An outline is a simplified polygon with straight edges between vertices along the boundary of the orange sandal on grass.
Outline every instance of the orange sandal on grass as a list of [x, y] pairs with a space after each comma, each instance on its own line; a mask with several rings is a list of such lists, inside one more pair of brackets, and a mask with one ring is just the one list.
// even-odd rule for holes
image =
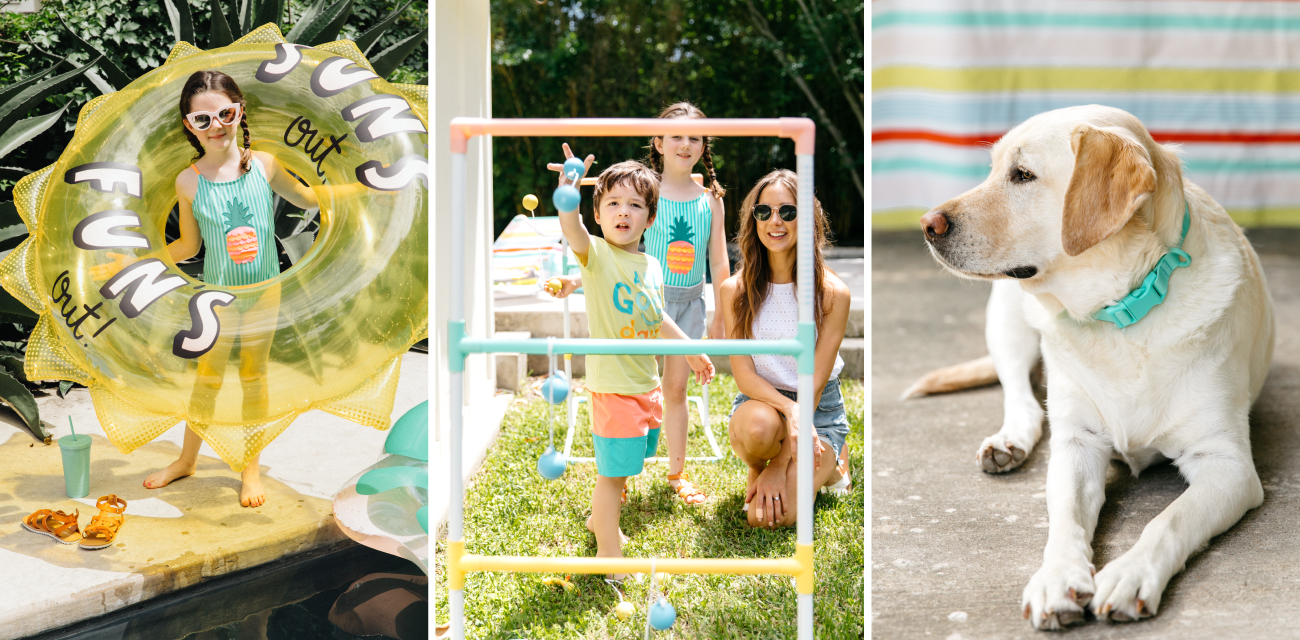
[[53, 511], [49, 509], [41, 509], [27, 516], [22, 523], [24, 528], [32, 532], [48, 536], [63, 544], [75, 544], [82, 539], [82, 535], [78, 528], [78, 518], [79, 512], [75, 511], [70, 515], [62, 511]]
[[[695, 505], [703, 503], [707, 500], [707, 496], [690, 482], [688, 473], [684, 471], [679, 474], [667, 474], [668, 481], [678, 480], [679, 484], [675, 489], [676, 494], [688, 505]], [[695, 499], [697, 495], [699, 499]]]
[[100, 513], [92, 518], [91, 523], [84, 530], [80, 544], [81, 548], [88, 550], [96, 550], [111, 546], [124, 523], [124, 515], [127, 503], [113, 494], [99, 498], [96, 506], [100, 509]]

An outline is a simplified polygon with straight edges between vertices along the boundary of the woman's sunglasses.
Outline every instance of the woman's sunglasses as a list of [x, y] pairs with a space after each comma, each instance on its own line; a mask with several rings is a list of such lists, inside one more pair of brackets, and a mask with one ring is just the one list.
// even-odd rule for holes
[[202, 131], [206, 130], [213, 126], [214, 122], [224, 126], [229, 126], [239, 121], [242, 113], [242, 106], [237, 103], [232, 103], [216, 111], [198, 111], [187, 114], [186, 118], [195, 130]]
[[[782, 220], [788, 222], [792, 221], [796, 219], [798, 210], [796, 205], [790, 204], [780, 205], [777, 213]], [[766, 204], [759, 204], [754, 206], [753, 211], [753, 215], [756, 220], [763, 221], [767, 221], [771, 216], [773, 212], [771, 206]]]

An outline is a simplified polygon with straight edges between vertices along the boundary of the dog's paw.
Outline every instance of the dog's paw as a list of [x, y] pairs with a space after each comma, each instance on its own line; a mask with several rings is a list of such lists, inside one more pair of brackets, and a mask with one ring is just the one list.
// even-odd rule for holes
[[1087, 562], [1058, 561], [1044, 564], [1034, 575], [1024, 590], [1022, 598], [1022, 613], [1036, 629], [1055, 630], [1083, 621], [1085, 609], [1094, 595], [1093, 566]]
[[984, 439], [978, 451], [977, 459], [981, 469], [988, 473], [1003, 473], [1011, 470], [1021, 465], [1025, 460], [1032, 445], [1008, 438], [1000, 433]]
[[1153, 616], [1157, 613], [1163, 591], [1170, 576], [1166, 575], [1143, 554], [1136, 554], [1130, 551], [1105, 566], [1095, 577], [1096, 592], [1092, 604], [1092, 610], [1098, 618], [1118, 622], [1132, 621]]

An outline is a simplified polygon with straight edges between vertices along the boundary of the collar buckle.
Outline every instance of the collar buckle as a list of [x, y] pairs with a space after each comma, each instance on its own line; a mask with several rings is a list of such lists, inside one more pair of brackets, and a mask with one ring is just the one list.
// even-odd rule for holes
[[1114, 323], [1117, 328], [1122, 329], [1139, 321], [1155, 307], [1164, 301], [1168, 293], [1170, 277], [1176, 269], [1189, 266], [1191, 262], [1191, 256], [1180, 248], [1190, 225], [1190, 213], [1188, 205], [1185, 200], [1185, 211], [1182, 236], [1178, 247], [1172, 248], [1162, 257], [1144, 279], [1141, 285], [1115, 304], [1101, 309], [1094, 315], [1095, 319]]

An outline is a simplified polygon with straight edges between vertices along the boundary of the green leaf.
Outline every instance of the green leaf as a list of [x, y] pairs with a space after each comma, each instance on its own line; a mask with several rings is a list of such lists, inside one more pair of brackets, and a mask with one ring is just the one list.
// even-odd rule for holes
[[284, 14], [284, 0], [260, 0], [255, 17], [252, 24], [253, 29], [269, 23], [279, 24]]
[[101, 60], [102, 56], [81, 67], [37, 84], [31, 85], [19, 92], [6, 102], [0, 104], [0, 131], [6, 131], [25, 115], [40, 104], [50, 95], [60, 90], [78, 76]]
[[251, 25], [255, 8], [254, 6], [255, 0], [239, 0], [238, 7], [238, 14], [236, 22], [238, 27], [238, 35], [241, 37], [253, 29]]
[[39, 416], [39, 410], [34, 397], [24, 384], [8, 373], [0, 373], [0, 402], [13, 409], [26, 424], [35, 436], [44, 441], [52, 437], [41, 422]]
[[371, 59], [371, 63], [377, 75], [385, 79], [394, 72], [410, 54], [415, 49], [421, 45], [428, 34], [426, 29], [399, 42], [379, 53]]
[[85, 74], [87, 79], [100, 91], [101, 95], [106, 95], [116, 91], [115, 87], [108, 83], [97, 74], [95, 69], [88, 69]]
[[419, 80], [414, 84], [427, 86], [429, 84], [428, 81], [428, 75], [425, 75]]
[[350, 15], [352, 0], [342, 0], [329, 4], [330, 0], [318, 0], [313, 6], [307, 9], [286, 38], [290, 42], [314, 46], [337, 40], [339, 32]]
[[104, 74], [108, 82], [118, 89], [125, 88], [133, 79], [124, 72], [109, 58], [103, 53], [78, 36], [66, 23], [58, 13], [54, 12], [57, 19], [72, 40], [88, 54], [93, 57], [97, 56], [102, 59], [96, 65]]
[[38, 315], [12, 296], [7, 290], [0, 288], [0, 322], [10, 322], [29, 325], [34, 325]]
[[159, 0], [170, 21], [175, 42], [188, 42], [192, 44], [195, 42], [191, 12], [187, 0]]
[[[0, 158], [44, 132], [59, 121], [71, 102], [67, 102], [64, 107], [48, 115], [29, 118], [22, 120], [0, 133]], [[2, 230], [0, 232], [0, 240], [4, 239]]]
[[228, 46], [234, 41], [234, 37], [232, 33], [219, 0], [209, 0], [211, 12], [211, 21], [208, 46], [210, 49]]
[[58, 389], [57, 393], [60, 398], [66, 397], [66, 395], [73, 387], [76, 383], [69, 381], [63, 380], [59, 382]]
[[356, 46], [368, 57], [371, 55], [371, 48], [377, 44], [381, 37], [410, 5], [413, 0], [408, 0], [408, 2], [397, 9], [357, 37], [355, 41]]
[[315, 232], [302, 232], [286, 238], [277, 238], [283, 247], [286, 254], [289, 258], [291, 264], [296, 264], [310, 249], [314, 241]]
[[11, 355], [2, 355], [0, 358], [0, 366], [8, 373], [25, 384], [30, 382], [26, 376], [24, 369], [24, 362], [21, 358]]
[[50, 67], [22, 81], [6, 87], [0, 87], [0, 105], [4, 104], [13, 97], [26, 88], [37, 83], [43, 78], [47, 76], [67, 59], [61, 59]]

